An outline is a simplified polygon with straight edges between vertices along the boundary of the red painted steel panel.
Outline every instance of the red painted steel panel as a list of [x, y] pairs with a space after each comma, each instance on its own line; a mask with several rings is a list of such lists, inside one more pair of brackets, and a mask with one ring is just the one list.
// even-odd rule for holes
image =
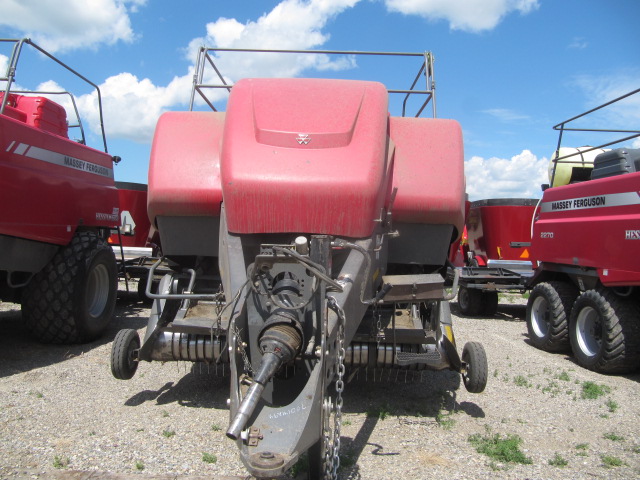
[[[150, 222], [147, 213], [147, 186], [142, 184], [126, 184], [122, 185], [117, 183], [120, 212], [120, 224], [122, 228], [123, 217], [129, 223], [131, 219], [136, 224], [132, 235], [126, 235], [121, 230], [122, 245], [126, 247], [146, 247], [150, 229]], [[109, 240], [114, 244], [118, 244], [119, 239], [117, 233], [112, 235]]]
[[559, 187], [551, 188], [545, 191], [540, 209], [540, 218], [535, 222], [532, 242], [532, 253], [537, 261], [597, 268], [603, 285], [640, 285], [640, 210], [640, 172], [626, 174]]
[[468, 237], [469, 249], [484, 260], [503, 260], [530, 261], [530, 247], [512, 247], [511, 242], [531, 242], [531, 224], [537, 200], [533, 199], [490, 199], [472, 203], [467, 220]]
[[229, 99], [223, 140], [221, 168], [222, 185], [229, 230], [235, 233], [291, 232], [331, 234], [356, 238], [370, 236], [387, 192], [387, 178], [390, 165], [387, 159], [387, 93], [383, 85], [374, 82], [310, 79], [243, 79], [234, 86]]
[[392, 212], [394, 221], [407, 223], [446, 224], [454, 225], [459, 236], [464, 229], [465, 203], [464, 161], [462, 135], [460, 125], [455, 120], [396, 117], [390, 117], [390, 135], [395, 147], [393, 178], [393, 186], [398, 188]]
[[222, 192], [220, 182], [220, 160], [219, 153], [225, 114], [216, 112], [167, 112], [161, 116], [156, 127], [152, 146], [149, 173], [148, 215], [154, 225], [156, 216], [219, 216], [222, 199]]
[[0, 215], [0, 234], [8, 235], [57, 244], [67, 244], [78, 225], [116, 227], [119, 218], [117, 192], [114, 185], [112, 160], [110, 155], [62, 137], [33, 127], [4, 115], [0, 115], [0, 204], [2, 208]]

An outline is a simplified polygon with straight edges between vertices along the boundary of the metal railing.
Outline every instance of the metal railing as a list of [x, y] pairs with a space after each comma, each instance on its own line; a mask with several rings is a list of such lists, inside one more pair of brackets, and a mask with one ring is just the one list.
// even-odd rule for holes
[[[421, 61], [416, 76], [408, 89], [387, 89], [389, 94], [405, 94], [402, 104], [402, 116], [406, 116], [407, 104], [410, 97], [416, 95], [425, 96], [425, 100], [420, 104], [415, 117], [419, 117], [427, 106], [431, 102], [432, 116], [436, 118], [435, 81], [433, 65], [434, 59], [431, 52], [417, 53], [393, 52], [345, 51], [323, 50], [271, 50], [249, 49], [215, 48], [201, 47], [199, 51], [194, 76], [189, 109], [193, 110], [196, 94], [213, 110], [218, 111], [211, 100], [207, 96], [206, 91], [210, 89], [224, 89], [230, 92], [233, 85], [226, 81], [215, 62], [215, 54], [219, 52], [248, 53], [259, 53], [331, 55], [368, 56], [393, 57], [420, 57]], [[220, 83], [204, 83], [207, 68], [212, 69]], [[425, 90], [416, 88], [421, 77], [425, 77]]]
[[[634, 138], [640, 137], [640, 130], [614, 129], [587, 128], [579, 127], [568, 127], [567, 125], [578, 120], [632, 96], [640, 93], [640, 89], [637, 89], [615, 98], [607, 102], [555, 125], [553, 129], [559, 132], [558, 142], [553, 161], [554, 163], [551, 181], [552, 186], [554, 183], [557, 163], [573, 163], [573, 161], [567, 159], [599, 149], [628, 141]], [[586, 132], [611, 133], [630, 134], [623, 137], [594, 146], [590, 146], [568, 155], [559, 156], [559, 154], [563, 138], [564, 132]]]
[[21, 39], [0, 39], [0, 44], [5, 43], [14, 43], [5, 75], [0, 77], [0, 82], [7, 82], [3, 90], [4, 94], [0, 106], [0, 114], [4, 113], [6, 106], [9, 101], [9, 93], [20, 94], [57, 95], [69, 95], [77, 121], [78, 122], [68, 125], [69, 128], [79, 128], [81, 136], [80, 143], [86, 144], [84, 129], [82, 123], [73, 94], [67, 91], [46, 91], [16, 90], [11, 88], [14, 83], [19, 60], [22, 52], [23, 45], [29, 45], [42, 54], [50, 59], [75, 76], [94, 88], [97, 93], [99, 122], [105, 154], [108, 152], [103, 119], [101, 92], [98, 86], [76, 71], [37, 45], [28, 38]]

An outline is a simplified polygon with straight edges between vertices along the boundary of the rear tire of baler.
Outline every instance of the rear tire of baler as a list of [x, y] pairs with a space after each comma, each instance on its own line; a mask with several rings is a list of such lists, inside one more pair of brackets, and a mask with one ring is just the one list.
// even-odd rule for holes
[[485, 389], [488, 378], [488, 365], [486, 353], [482, 344], [478, 342], [469, 342], [464, 345], [461, 359], [465, 365], [465, 369], [462, 375], [464, 385], [467, 391], [471, 393], [481, 393]]
[[137, 331], [132, 329], [121, 329], [116, 335], [112, 344], [111, 357], [111, 370], [114, 377], [120, 380], [128, 380], [133, 377], [137, 369], [139, 362], [134, 359], [134, 351], [140, 348], [141, 342]]
[[73, 237], [69, 245], [61, 248], [43, 270], [35, 275], [25, 289], [22, 305], [22, 310], [26, 325], [35, 337], [42, 342], [61, 344], [90, 342], [102, 334], [111, 320], [114, 312], [117, 293], [117, 264], [112, 250], [106, 241], [93, 232], [80, 232]]
[[640, 307], [634, 299], [620, 297], [607, 288], [600, 288], [596, 290], [588, 290], [580, 295], [573, 306], [570, 322], [570, 341], [574, 356], [578, 364], [584, 368], [600, 373], [626, 373], [635, 371], [640, 363]]
[[569, 350], [569, 320], [571, 309], [580, 291], [573, 285], [567, 282], [552, 281], [537, 284], [532, 290], [527, 303], [526, 316], [527, 327], [530, 341], [538, 349], [549, 352], [561, 352]]
[[491, 316], [496, 315], [499, 301], [498, 291], [487, 291], [482, 293], [482, 312], [484, 315]]
[[464, 286], [460, 286], [458, 292], [458, 304], [461, 311], [464, 315], [474, 316], [479, 314], [482, 308], [482, 291], [475, 289], [471, 289]]

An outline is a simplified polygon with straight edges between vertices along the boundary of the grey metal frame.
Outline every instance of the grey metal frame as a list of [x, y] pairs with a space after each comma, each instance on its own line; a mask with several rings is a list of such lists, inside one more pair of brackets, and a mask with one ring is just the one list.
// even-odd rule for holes
[[82, 123], [73, 94], [67, 91], [59, 91], [55, 92], [45, 91], [17, 90], [12, 90], [11, 87], [14, 82], [19, 60], [24, 45], [28, 45], [47, 57], [95, 89], [97, 93], [99, 120], [104, 152], [108, 153], [103, 117], [101, 93], [99, 87], [84, 76], [61, 61], [37, 45], [28, 38], [21, 39], [0, 39], [0, 43], [14, 43], [9, 63], [4, 76], [0, 78], [0, 82], [4, 81], [7, 82], [4, 92], [4, 96], [0, 105], [0, 114], [3, 114], [7, 103], [9, 93], [14, 93], [54, 95], [68, 95], [71, 100], [77, 120], [77, 124], [69, 124], [69, 128], [79, 128], [81, 133], [81, 143], [86, 144], [84, 129]]
[[[601, 129], [591, 128], [567, 127], [567, 125], [579, 119], [586, 117], [594, 112], [601, 110], [620, 101], [637, 94], [640, 93], [640, 88], [616, 98], [580, 114], [563, 121], [554, 126], [553, 129], [559, 132], [559, 136], [555, 155], [553, 172], [550, 185], [553, 185], [555, 177], [557, 163], [570, 163], [570, 158], [576, 156], [592, 151], [627, 141], [640, 136], [640, 129], [634, 130]], [[559, 152], [562, 142], [564, 132], [578, 132], [618, 133], [626, 134], [627, 133], [632, 134], [622, 138], [594, 146], [570, 155], [559, 156]]]
[[[427, 51], [422, 53], [400, 52], [350, 51], [328, 50], [288, 50], [224, 48], [212, 48], [203, 46], [199, 49], [194, 77], [189, 109], [193, 109], [196, 91], [212, 110], [218, 111], [205, 94], [206, 89], [225, 89], [230, 92], [234, 84], [228, 84], [215, 63], [213, 55], [217, 52], [254, 53], [279, 53], [298, 54], [372, 56], [420, 58], [422, 59], [417, 73], [409, 89], [388, 89], [389, 94], [405, 94], [401, 116], [406, 116], [406, 106], [410, 95], [425, 95], [426, 99], [420, 107], [414, 117], [419, 117], [430, 102], [432, 107], [432, 118], [436, 117], [434, 62], [433, 54]], [[206, 65], [214, 70], [220, 80], [219, 84], [203, 84]], [[417, 90], [416, 86], [422, 75], [425, 75], [425, 90]]]

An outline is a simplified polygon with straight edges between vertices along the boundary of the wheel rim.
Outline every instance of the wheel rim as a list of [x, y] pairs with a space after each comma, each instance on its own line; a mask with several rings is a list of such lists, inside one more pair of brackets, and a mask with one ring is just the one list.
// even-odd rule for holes
[[87, 296], [88, 312], [91, 317], [96, 318], [100, 316], [104, 311], [108, 301], [109, 293], [109, 273], [107, 267], [101, 264], [91, 270], [88, 280], [86, 294]]
[[545, 298], [541, 296], [539, 296], [534, 299], [531, 310], [531, 325], [536, 336], [542, 338], [546, 336], [549, 330], [549, 305]]
[[576, 336], [578, 345], [581, 351], [587, 356], [592, 357], [596, 355], [600, 350], [602, 343], [601, 321], [598, 312], [592, 307], [586, 306], [578, 313], [576, 324]]
[[469, 383], [469, 381], [473, 366], [470, 364], [469, 359], [469, 355], [467, 351], [465, 351], [462, 356], [462, 360], [466, 365], [466, 366], [462, 375], [463, 382], [465, 386]]

